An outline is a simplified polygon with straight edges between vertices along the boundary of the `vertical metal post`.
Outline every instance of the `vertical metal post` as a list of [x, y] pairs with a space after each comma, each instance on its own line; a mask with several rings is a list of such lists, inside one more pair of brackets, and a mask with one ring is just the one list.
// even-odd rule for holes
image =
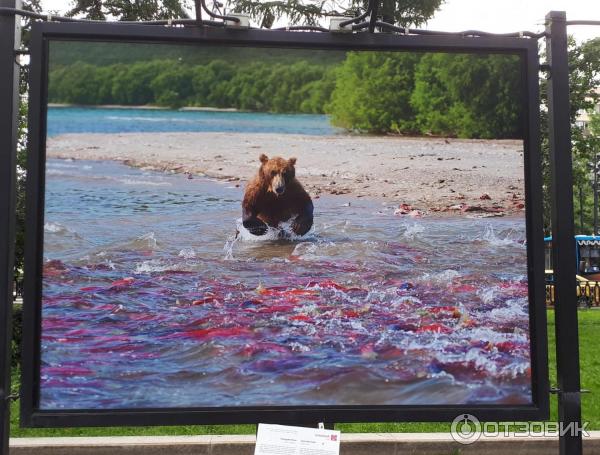
[[593, 226], [594, 224], [593, 231], [593, 235], [598, 235], [598, 174], [600, 171], [599, 167], [600, 165], [600, 155], [596, 154], [593, 168], [594, 176], [593, 190], [594, 192], [594, 201]]
[[580, 225], [580, 234], [585, 234], [584, 227], [584, 205], [583, 186], [579, 185], [578, 189], [579, 189], [579, 215], [580, 221], [579, 219]]
[[195, 12], [195, 18], [199, 25], [202, 23], [202, 9], [201, 0], [194, 0]]
[[[10, 426], [11, 356], [12, 340], [12, 316], [14, 268], [16, 169], [17, 122], [19, 109], [19, 68], [15, 60], [15, 50], [20, 44], [20, 36], [19, 21], [13, 16], [0, 16], [0, 420], [0, 455], [8, 455], [8, 445]], [[15, 8], [20, 6], [19, 0], [0, 0], [0, 6]]]
[[[551, 11], [546, 17], [547, 45], [547, 55], [550, 72], [548, 91], [550, 161], [552, 180], [552, 225], [555, 289], [556, 353], [558, 384], [558, 410], [559, 420], [562, 424], [580, 427], [581, 419], [579, 346], [578, 345], [578, 321], [576, 295], [576, 258], [574, 238], [573, 197], [573, 184], [571, 146], [568, 55], [566, 23], [566, 12]], [[572, 433], [568, 432], [560, 436], [560, 455], [582, 455], [582, 436], [580, 430]]]
[[[381, 0], [381, 10], [382, 20], [387, 23], [394, 24], [395, 20], [394, 14], [396, 9], [396, 4], [395, 0]], [[377, 11], [377, 7], [375, 5], [375, 11]], [[375, 0], [376, 3], [380, 1], [380, 0]]]

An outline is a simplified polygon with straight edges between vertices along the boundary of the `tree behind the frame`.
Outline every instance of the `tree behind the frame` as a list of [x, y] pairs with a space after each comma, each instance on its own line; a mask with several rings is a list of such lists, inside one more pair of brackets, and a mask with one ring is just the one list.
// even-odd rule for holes
[[[573, 179], [574, 206], [577, 234], [592, 234], [593, 226], [593, 191], [591, 183], [591, 177], [590, 166], [595, 159], [595, 154], [600, 152], [600, 132], [592, 131], [592, 134], [584, 134], [584, 129], [576, 124], [577, 118], [582, 111], [591, 111], [600, 98], [597, 91], [600, 87], [600, 38], [596, 38], [577, 45], [573, 39], [569, 40], [570, 98], [570, 110], [572, 141]], [[550, 212], [551, 208], [549, 187], [550, 179], [548, 129], [548, 120], [547, 109], [541, 109], [542, 154], [544, 178], [544, 234], [551, 234], [551, 224]], [[541, 96], [543, 105], [547, 105], [547, 87], [546, 78], [541, 78]], [[583, 211], [583, 224], [578, 223], [581, 211]], [[583, 195], [583, 205], [579, 199], [580, 189]]]
[[[279, 1], [249, 0], [227, 0], [222, 3], [217, 0], [207, 1], [209, 6], [222, 13], [230, 12], [247, 14], [252, 18], [253, 22], [263, 28], [270, 28], [278, 21], [288, 24], [316, 25], [322, 23], [324, 17], [334, 15], [356, 15], [366, 10], [368, 5], [368, 0], [345, 0], [340, 2], [333, 0], [283, 0]], [[71, 16], [97, 20], [104, 20], [108, 18], [131, 21], [173, 18], [186, 18], [192, 6], [188, 0], [74, 0], [74, 6], [66, 13]], [[384, 20], [404, 26], [413, 25], [417, 26], [429, 20], [444, 0], [377, 0], [378, 13]]]

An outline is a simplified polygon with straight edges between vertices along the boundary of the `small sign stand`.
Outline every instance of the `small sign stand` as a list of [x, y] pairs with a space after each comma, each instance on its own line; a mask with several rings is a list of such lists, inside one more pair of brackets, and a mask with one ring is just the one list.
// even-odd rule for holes
[[321, 421], [316, 428], [266, 424], [258, 424], [255, 450], [254, 455], [275, 455], [285, 453], [291, 455], [301, 455], [305, 453], [310, 453], [316, 455], [339, 455], [340, 451], [340, 431], [325, 429], [325, 425]]

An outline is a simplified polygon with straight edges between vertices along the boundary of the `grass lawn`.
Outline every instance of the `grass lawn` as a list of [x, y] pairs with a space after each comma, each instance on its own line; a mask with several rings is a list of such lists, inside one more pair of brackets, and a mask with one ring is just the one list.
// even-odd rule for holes
[[[21, 429], [18, 424], [19, 416], [18, 401], [12, 404], [11, 431], [11, 437], [74, 436], [156, 435], [192, 435], [215, 434], [255, 434], [255, 425], [232, 425], [153, 427], [85, 428], [51, 429]], [[580, 310], [579, 315], [579, 328], [582, 377], [582, 388], [590, 390], [592, 393], [582, 395], [583, 413], [583, 420], [589, 422], [588, 430], [600, 430], [600, 398], [594, 393], [600, 389], [600, 356], [595, 353], [596, 343], [600, 337], [600, 310]], [[357, 424], [339, 424], [335, 427], [345, 433], [355, 432], [450, 432], [450, 423], [379, 423], [373, 424], [359, 423]], [[548, 311], [548, 327], [550, 378], [551, 385], [556, 385], [554, 311]], [[556, 397], [551, 395], [551, 420], [557, 420]], [[13, 383], [18, 383], [16, 373], [13, 377]]]

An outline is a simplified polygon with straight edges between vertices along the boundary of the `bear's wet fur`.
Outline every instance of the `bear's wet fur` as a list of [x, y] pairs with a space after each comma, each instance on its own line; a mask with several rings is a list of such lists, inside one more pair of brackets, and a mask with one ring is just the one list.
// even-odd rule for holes
[[267, 231], [267, 225], [276, 228], [282, 222], [292, 220], [292, 231], [298, 235], [304, 235], [311, 229], [313, 222], [313, 204], [309, 195], [295, 177], [295, 168], [296, 158], [285, 159], [280, 157], [268, 158], [265, 154], [261, 154], [259, 158], [261, 165], [257, 174], [247, 185], [242, 205], [243, 213], [242, 221], [245, 228], [254, 235], [264, 235]]

